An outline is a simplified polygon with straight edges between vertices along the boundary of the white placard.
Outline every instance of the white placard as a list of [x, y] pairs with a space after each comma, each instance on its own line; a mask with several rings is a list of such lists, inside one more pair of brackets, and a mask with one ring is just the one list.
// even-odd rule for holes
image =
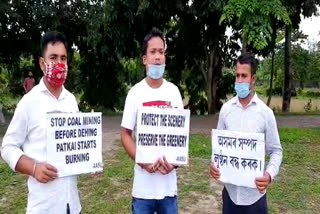
[[221, 174], [220, 179], [221, 182], [233, 184], [239, 186], [243, 186], [247, 187], [256, 188], [255, 178], [263, 176], [264, 171], [265, 157], [265, 142], [263, 133], [251, 133], [231, 131], [224, 130], [220, 130], [212, 129], [212, 161], [214, 162], [215, 166], [219, 168]]
[[184, 165], [188, 164], [189, 133], [190, 119], [190, 111], [182, 109], [168, 108], [142, 107], [144, 108], [139, 109], [137, 119], [136, 148], [136, 163], [154, 163], [159, 158], [165, 157], [169, 163], [177, 165]]
[[95, 172], [103, 170], [102, 163], [102, 116], [101, 112], [95, 112], [91, 113], [47, 113], [47, 162], [57, 168], [59, 177]]

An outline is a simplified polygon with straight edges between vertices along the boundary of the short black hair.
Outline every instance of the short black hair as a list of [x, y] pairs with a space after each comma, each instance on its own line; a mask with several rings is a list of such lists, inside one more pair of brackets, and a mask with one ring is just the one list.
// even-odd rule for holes
[[257, 74], [256, 73], [258, 66], [259, 62], [258, 61], [254, 56], [254, 55], [250, 53], [245, 53], [247, 54], [242, 54], [242, 55], [238, 57], [237, 62], [237, 63], [244, 64], [249, 64], [251, 68], [251, 75]]
[[50, 43], [55, 44], [56, 42], [60, 42], [64, 44], [64, 45], [67, 50], [67, 42], [65, 37], [63, 33], [55, 31], [50, 31], [52, 32], [48, 32], [43, 35], [40, 41], [40, 55], [43, 57], [48, 44]]
[[159, 37], [163, 42], [164, 44], [164, 49], [165, 47], [165, 38], [164, 33], [157, 28], [153, 27], [151, 31], [144, 37], [143, 44], [143, 55], [146, 55], [149, 40], [155, 37]]

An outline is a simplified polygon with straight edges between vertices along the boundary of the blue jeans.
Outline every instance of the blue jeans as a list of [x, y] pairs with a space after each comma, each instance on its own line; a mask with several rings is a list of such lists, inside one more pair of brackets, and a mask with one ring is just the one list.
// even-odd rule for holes
[[156, 199], [142, 199], [133, 197], [132, 200], [132, 213], [135, 214], [154, 214], [155, 212], [158, 214], [178, 214], [177, 200], [177, 196], [173, 196], [175, 197], [166, 197], [163, 199], [158, 200]]

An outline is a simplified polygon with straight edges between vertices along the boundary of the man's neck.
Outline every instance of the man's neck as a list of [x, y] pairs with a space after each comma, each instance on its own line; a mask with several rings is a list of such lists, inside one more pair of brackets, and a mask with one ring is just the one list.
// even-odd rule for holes
[[243, 108], [244, 108], [249, 104], [252, 99], [254, 95], [254, 91], [251, 91], [249, 95], [250, 96], [248, 96], [245, 98], [239, 98], [239, 100]]
[[44, 83], [50, 92], [50, 93], [56, 97], [56, 99], [58, 99], [62, 91], [62, 86], [59, 88], [54, 88], [49, 84], [45, 78], [43, 78]]
[[162, 85], [163, 81], [163, 80], [162, 76], [160, 79], [153, 79], [147, 76], [146, 79], [147, 84], [152, 88], [158, 88]]

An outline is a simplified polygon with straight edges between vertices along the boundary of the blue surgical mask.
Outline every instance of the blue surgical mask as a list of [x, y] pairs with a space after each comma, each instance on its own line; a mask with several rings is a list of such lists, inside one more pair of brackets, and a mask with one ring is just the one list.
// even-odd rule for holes
[[239, 98], [244, 98], [248, 97], [248, 96], [250, 93], [250, 84], [248, 83], [241, 83], [235, 82], [235, 87], [234, 87], [237, 94]]
[[165, 64], [160, 65], [148, 64], [148, 67], [147, 74], [150, 78], [155, 79], [159, 79], [163, 76], [165, 68]]

